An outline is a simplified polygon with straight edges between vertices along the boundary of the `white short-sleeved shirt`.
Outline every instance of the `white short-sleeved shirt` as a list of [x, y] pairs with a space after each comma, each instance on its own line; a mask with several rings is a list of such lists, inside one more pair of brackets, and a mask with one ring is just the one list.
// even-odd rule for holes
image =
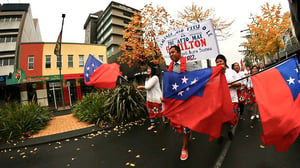
[[[245, 76], [245, 72], [243, 71], [239, 71], [238, 74], [239, 75], [239, 79], [246, 77]], [[247, 85], [247, 78], [244, 79], [238, 82], [240, 82], [244, 85]], [[244, 86], [240, 87], [243, 88], [244, 88]]]
[[145, 88], [147, 93], [146, 100], [152, 102], [157, 103], [161, 103], [162, 92], [160, 86], [160, 84], [158, 76], [155, 75], [153, 76], [149, 79], [145, 81]]
[[[225, 72], [225, 76], [226, 76], [227, 83], [230, 83], [235, 81], [239, 79], [240, 79], [240, 77], [237, 72], [231, 69], [227, 68]], [[235, 88], [231, 88], [233, 87], [229, 88], [232, 101], [233, 102], [238, 102], [237, 89]]]

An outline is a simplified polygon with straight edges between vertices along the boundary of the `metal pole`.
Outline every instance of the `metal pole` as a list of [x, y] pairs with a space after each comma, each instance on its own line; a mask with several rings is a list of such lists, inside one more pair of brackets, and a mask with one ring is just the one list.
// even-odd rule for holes
[[71, 95], [70, 88], [70, 84], [71, 86], [70, 81], [67, 81], [68, 90], [70, 103], [70, 107], [72, 107]]
[[54, 83], [51, 83], [53, 92], [54, 101], [55, 105], [55, 109], [57, 110], [57, 105], [56, 101], [55, 88], [54, 89], [55, 85]]
[[61, 74], [62, 60], [61, 50], [62, 44], [61, 46], [62, 39], [62, 35], [64, 22], [65, 14], [62, 14], [62, 19], [63, 17], [62, 21], [61, 34], [60, 46], [59, 51], [59, 55], [60, 63], [59, 68], [60, 82], [60, 86], [62, 101], [63, 109], [65, 109], [64, 95], [63, 92], [63, 83]]

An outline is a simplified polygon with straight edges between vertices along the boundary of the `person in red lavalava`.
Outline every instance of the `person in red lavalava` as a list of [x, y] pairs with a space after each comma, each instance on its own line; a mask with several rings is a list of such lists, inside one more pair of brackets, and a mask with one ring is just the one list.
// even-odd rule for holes
[[[243, 118], [242, 117], [244, 110], [244, 105], [246, 104], [247, 94], [247, 92], [248, 94], [246, 85], [247, 83], [247, 78], [244, 79], [239, 81], [241, 83], [241, 87], [237, 88], [238, 101], [238, 105], [241, 119], [245, 119]], [[232, 68], [238, 75], [240, 79], [245, 77], [245, 72], [241, 70], [240, 66], [238, 62], [236, 62], [232, 64]]]
[[[182, 57], [181, 54], [181, 50], [179, 46], [174, 45], [173, 47], [172, 45], [169, 51], [169, 54], [172, 61], [169, 66], [168, 71], [181, 72], [192, 71], [197, 70], [201, 68], [196, 61], [192, 62], [187, 62], [185, 57]], [[170, 125], [174, 128], [176, 132], [181, 133], [182, 133], [183, 137], [183, 142], [181, 151], [180, 160], [186, 160], [188, 157], [188, 142], [191, 137], [191, 130], [188, 128], [181, 125], [175, 124], [177, 123], [170, 122]]]
[[[251, 110], [251, 115], [250, 119], [253, 120], [256, 118], [257, 119], [261, 118], [259, 116], [258, 107], [257, 105], [255, 96], [252, 82], [251, 78], [249, 78], [247, 83], [248, 93], [247, 104], [249, 104], [250, 112]], [[259, 70], [257, 66], [255, 64], [251, 69], [251, 73], [252, 75], [258, 72]]]
[[145, 85], [143, 86], [137, 86], [138, 89], [146, 89], [146, 103], [147, 111], [149, 115], [150, 121], [150, 127], [148, 127], [148, 130], [153, 130], [151, 129], [155, 128], [156, 122], [156, 120], [154, 119], [162, 117], [162, 104], [161, 100], [162, 96], [162, 91], [161, 91], [159, 79], [156, 68], [153, 66], [148, 66], [147, 71], [148, 77], [145, 82]]

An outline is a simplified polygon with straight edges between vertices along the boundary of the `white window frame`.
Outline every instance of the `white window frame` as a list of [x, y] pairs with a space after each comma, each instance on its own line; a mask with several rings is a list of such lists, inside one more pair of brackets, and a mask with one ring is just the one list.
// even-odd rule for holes
[[73, 55], [68, 55], [68, 68], [73, 68], [73, 61], [74, 63], [73, 59]]
[[[51, 68], [51, 55], [46, 55], [45, 60], [45, 68], [47, 69]], [[47, 58], [50, 58], [50, 60], [47, 60]], [[46, 66], [49, 65], [49, 67]], [[47, 63], [48, 63], [48, 64], [47, 65]]]
[[29, 56], [28, 57], [28, 70], [33, 70], [34, 68], [34, 57], [35, 56], [31, 55]]
[[84, 55], [79, 55], [79, 67], [84, 67]]

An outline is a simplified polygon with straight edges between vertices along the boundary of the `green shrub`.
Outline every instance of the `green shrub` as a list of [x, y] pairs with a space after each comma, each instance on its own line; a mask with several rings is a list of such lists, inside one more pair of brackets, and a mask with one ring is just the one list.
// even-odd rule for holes
[[84, 121], [93, 124], [101, 125], [103, 123], [108, 122], [112, 123], [116, 122], [117, 123], [130, 121], [134, 121], [146, 116], [145, 95], [145, 91], [138, 90], [133, 86], [129, 84], [122, 84], [121, 86], [117, 86], [115, 89], [105, 90], [101, 90], [101, 92], [88, 94], [80, 101], [74, 106], [73, 111], [74, 116], [78, 118], [80, 121]]
[[107, 100], [106, 109], [114, 118], [116, 122], [124, 122], [137, 120], [142, 118], [146, 116], [145, 96], [145, 92], [139, 90], [131, 84], [123, 84], [119, 86], [118, 86], [114, 89], [110, 90], [110, 93]]
[[30, 102], [30, 103], [22, 105], [18, 103], [11, 103], [5, 104], [2, 108], [0, 112], [0, 140], [3, 141], [25, 138], [32, 135], [33, 134], [44, 128], [47, 124], [47, 122], [51, 119], [51, 115], [47, 108], [41, 106], [35, 103]]
[[108, 93], [108, 92], [104, 90], [98, 93], [91, 93], [84, 96], [82, 100], [77, 102], [73, 109], [73, 113], [75, 117], [77, 117], [80, 121], [84, 121], [89, 123], [92, 124], [100, 124], [103, 122], [108, 122], [112, 120], [112, 119], [109, 113], [105, 111], [105, 106], [104, 106], [107, 99]]

